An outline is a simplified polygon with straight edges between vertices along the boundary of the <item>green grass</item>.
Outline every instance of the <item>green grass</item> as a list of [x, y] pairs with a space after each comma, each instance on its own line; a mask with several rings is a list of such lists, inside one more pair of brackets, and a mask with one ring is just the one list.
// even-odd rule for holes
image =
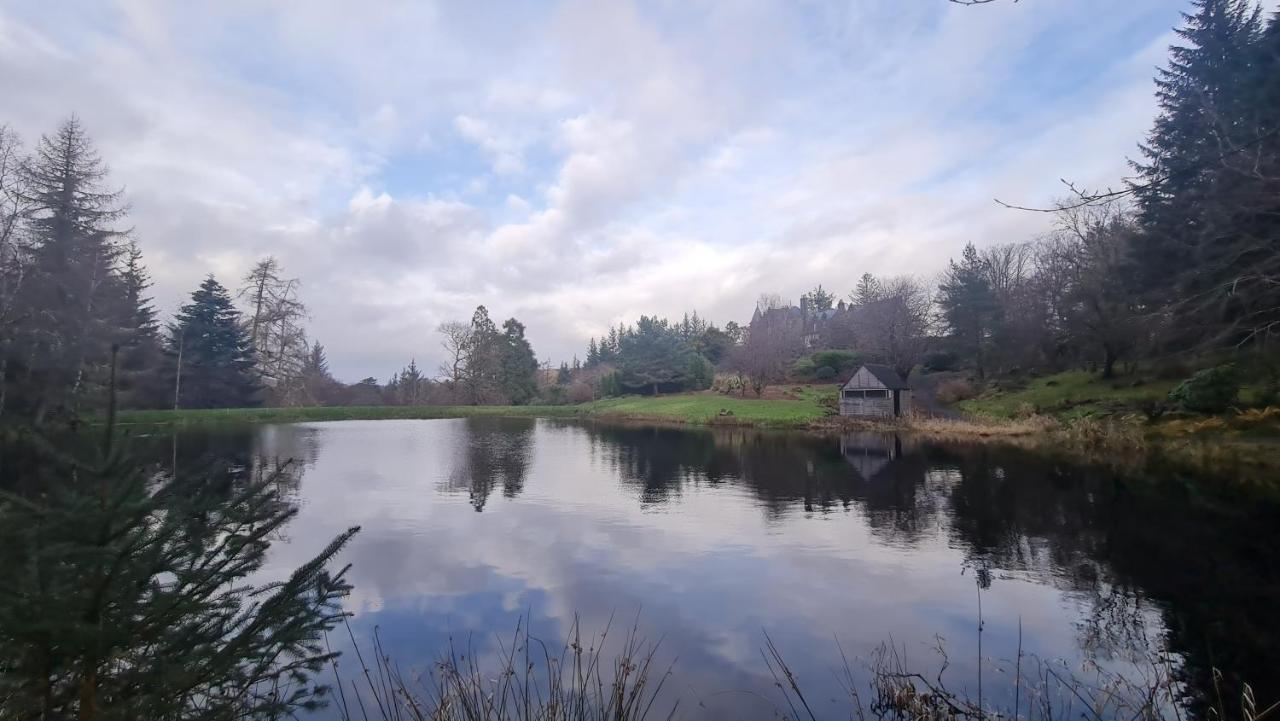
[[695, 424], [727, 423], [776, 427], [801, 427], [828, 414], [823, 400], [836, 397], [834, 387], [795, 386], [789, 391], [795, 400], [768, 400], [704, 393], [643, 397], [636, 396], [607, 399], [576, 406], [396, 406], [273, 408], [124, 411], [118, 418], [122, 424], [154, 425], [179, 425], [312, 422], [347, 420], [460, 418], [483, 416], [496, 417], [592, 417], [629, 420], [648, 420]]
[[772, 400], [708, 393], [687, 394], [652, 397], [628, 397], [600, 400], [582, 407], [589, 416], [629, 419], [667, 421], [693, 424], [736, 424], [775, 427], [802, 427], [827, 415], [828, 411], [822, 402], [827, 398], [835, 399], [835, 387], [795, 386], [794, 400]]
[[1177, 381], [1152, 380], [1134, 376], [1124, 376], [1108, 380], [1101, 379], [1097, 374], [1080, 371], [1072, 371], [1030, 380], [1026, 387], [1021, 389], [988, 391], [977, 398], [958, 403], [957, 407], [968, 413], [1001, 418], [1015, 417], [1023, 407], [1029, 406], [1039, 412], [1053, 415], [1065, 420], [1086, 416], [1138, 410], [1144, 402], [1165, 401]]
[[282, 423], [351, 420], [459, 418], [482, 416], [517, 417], [561, 417], [581, 415], [581, 407], [569, 406], [355, 406], [347, 407], [201, 409], [124, 411], [119, 414], [119, 421], [124, 424], [146, 424], [187, 425], [241, 423]]

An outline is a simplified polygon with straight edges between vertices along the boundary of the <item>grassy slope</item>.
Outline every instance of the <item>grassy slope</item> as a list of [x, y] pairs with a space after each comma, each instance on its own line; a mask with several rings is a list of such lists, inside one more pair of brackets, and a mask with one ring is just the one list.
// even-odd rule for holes
[[350, 407], [263, 408], [124, 411], [120, 413], [120, 422], [128, 424], [175, 424], [179, 425], [213, 423], [281, 423], [315, 421], [392, 419], [454, 418], [480, 416], [535, 416], [546, 417], [579, 415], [579, 409], [568, 406], [355, 406]]
[[627, 397], [601, 400], [584, 406], [584, 411], [590, 416], [648, 420], [665, 420], [695, 424], [712, 424], [716, 423], [754, 425], [777, 427], [802, 427], [827, 415], [828, 411], [822, 404], [824, 399], [835, 397], [835, 387], [796, 386], [790, 394], [793, 398], [776, 400], [703, 393], [653, 397]]
[[778, 427], [801, 427], [828, 414], [822, 403], [825, 398], [834, 398], [834, 387], [798, 387], [790, 394], [795, 398], [783, 400], [765, 400], [707, 393], [685, 394], [654, 397], [628, 397], [607, 399], [577, 406], [419, 406], [281, 408], [126, 411], [120, 414], [120, 422], [134, 424], [188, 424], [257, 422], [270, 423], [346, 420], [450, 418], [481, 416], [562, 417], [597, 417], [617, 419], [652, 420], [694, 424], [729, 423]]
[[1053, 415], [1065, 420], [1086, 416], [1138, 410], [1144, 402], [1164, 401], [1177, 382], [1153, 380], [1138, 382], [1135, 378], [1125, 377], [1104, 381], [1095, 374], [1079, 371], [1070, 371], [1032, 380], [1022, 389], [989, 391], [976, 398], [958, 403], [957, 407], [966, 413], [1001, 418], [1015, 417], [1023, 407], [1029, 406], [1038, 412]]

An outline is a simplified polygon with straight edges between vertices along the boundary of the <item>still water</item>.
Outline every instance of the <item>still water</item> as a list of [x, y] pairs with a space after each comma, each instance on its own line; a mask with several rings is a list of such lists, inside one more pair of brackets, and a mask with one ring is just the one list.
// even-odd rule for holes
[[489, 655], [524, 619], [535, 636], [558, 643], [576, 618], [587, 632], [636, 625], [646, 638], [661, 642], [659, 660], [676, 665], [662, 696], [667, 706], [679, 698], [681, 718], [776, 718], [784, 705], [761, 654], [766, 631], [796, 673], [820, 716], [849, 717], [835, 671], [842, 647], [856, 670], [877, 645], [889, 641], [923, 670], [936, 670], [939, 638], [946, 645], [952, 689], [975, 688], [980, 664], [989, 700], [1010, 691], [1008, 665], [1018, 650], [1079, 668], [1092, 661], [1107, 669], [1140, 672], [1150, 652], [1168, 651], [1191, 684], [1203, 686], [1212, 666], [1246, 677], [1269, 698], [1280, 683], [1280, 568], [1280, 506], [1228, 484], [1194, 484], [1169, 477], [1133, 479], [1017, 449], [935, 443], [881, 435], [828, 438], [747, 430], [675, 430], [526, 419], [487, 418], [280, 425], [148, 439], [158, 454], [236, 457], [245, 466], [272, 466], [294, 458], [289, 477], [300, 512], [273, 551], [270, 571], [287, 574], [351, 524], [364, 527], [341, 559], [350, 563], [352, 630], [364, 640], [377, 628], [387, 651], [404, 669], [427, 669], [451, 641]]

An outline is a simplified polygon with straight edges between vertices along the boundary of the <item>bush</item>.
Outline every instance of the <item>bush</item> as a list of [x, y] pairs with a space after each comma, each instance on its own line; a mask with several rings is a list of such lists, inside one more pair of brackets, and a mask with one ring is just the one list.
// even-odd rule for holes
[[559, 385], [552, 385], [542, 389], [539, 402], [544, 405], [563, 405], [567, 403], [567, 398], [566, 387]]
[[858, 353], [845, 350], [826, 350], [813, 353], [810, 358], [815, 370], [815, 374], [824, 367], [829, 367], [836, 373], [854, 368], [860, 364], [861, 358]]
[[935, 392], [935, 399], [942, 403], [949, 404], [973, 398], [977, 395], [972, 384], [963, 379], [953, 378], [940, 383]]
[[567, 401], [571, 404], [578, 404], [590, 402], [595, 399], [595, 387], [590, 381], [582, 380], [572, 382], [568, 387], [566, 395]]
[[599, 381], [599, 393], [600, 397], [612, 397], [622, 395], [622, 389], [618, 372], [615, 371], [602, 376]]
[[[861, 356], [855, 352], [844, 350], [823, 350], [798, 359], [792, 364], [791, 375], [794, 379], [801, 380], [828, 379], [839, 375], [844, 372], [854, 369], [861, 363]], [[817, 374], [824, 368], [832, 369], [833, 376], [821, 376]]]
[[926, 371], [933, 372], [953, 371], [959, 369], [960, 361], [958, 355], [950, 351], [933, 351], [925, 355], [922, 362], [923, 367]]
[[1224, 365], [1199, 371], [1178, 385], [1169, 395], [1169, 401], [1182, 410], [1205, 413], [1215, 413], [1225, 411], [1234, 404], [1238, 396], [1240, 384], [1238, 374], [1233, 366]]
[[830, 366], [825, 365], [817, 368], [814, 374], [815, 379], [826, 380], [834, 378], [837, 374], [836, 369]]

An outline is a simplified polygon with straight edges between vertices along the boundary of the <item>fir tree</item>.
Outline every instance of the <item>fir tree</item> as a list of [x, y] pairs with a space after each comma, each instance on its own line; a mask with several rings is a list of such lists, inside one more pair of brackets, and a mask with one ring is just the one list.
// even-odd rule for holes
[[109, 423], [104, 447], [94, 454], [71, 453], [65, 441], [57, 448], [40, 438], [23, 457], [31, 460], [25, 473], [38, 493], [0, 493], [0, 567], [7, 569], [4, 592], [0, 594], [0, 663], [6, 718], [181, 719], [279, 718], [317, 707], [326, 697], [316, 678], [334, 657], [324, 647], [324, 634], [342, 618], [339, 602], [349, 589], [341, 571], [331, 575], [325, 567], [358, 529], [343, 532], [316, 557], [277, 583], [249, 582], [261, 569], [272, 539], [297, 512], [286, 500], [279, 473], [252, 478], [232, 467], [196, 473], [138, 465], [121, 452]]
[[1146, 161], [1133, 163], [1142, 180], [1134, 186], [1144, 233], [1134, 244], [1135, 277], [1151, 297], [1166, 301], [1174, 294], [1185, 297], [1204, 289], [1182, 287], [1198, 273], [1199, 246], [1209, 234], [1220, 232], [1210, 214], [1221, 205], [1215, 180], [1226, 154], [1250, 141], [1249, 106], [1256, 101], [1250, 82], [1254, 77], [1249, 71], [1252, 49], [1261, 31], [1260, 11], [1248, 0], [1193, 0], [1194, 11], [1184, 14], [1185, 25], [1176, 31], [1181, 43], [1171, 48], [1171, 63], [1156, 76], [1157, 97], [1161, 110], [1141, 151]]
[[161, 364], [162, 352], [157, 314], [150, 297], [145, 294], [151, 286], [150, 276], [142, 262], [141, 252], [136, 243], [131, 240], [124, 249], [123, 266], [119, 273], [123, 293], [117, 323], [120, 330], [119, 344], [120, 350], [117, 380], [122, 404], [126, 407], [158, 407], [163, 404], [164, 384], [157, 371]]
[[114, 225], [126, 215], [118, 191], [104, 189], [108, 172], [78, 120], [72, 116], [52, 137], [43, 135], [32, 159], [24, 166], [19, 194], [25, 207], [31, 257], [16, 305], [21, 322], [10, 360], [9, 375], [18, 377], [11, 397], [38, 425], [50, 414], [74, 414], [84, 398], [102, 395], [113, 345], [122, 339], [117, 311], [124, 304], [124, 287], [115, 271], [121, 233]]
[[529, 342], [525, 336], [525, 327], [513, 317], [504, 322], [502, 339], [503, 343], [500, 364], [500, 383], [503, 394], [510, 403], [518, 405], [526, 404], [537, 395], [537, 380], [538, 362]]
[[193, 408], [226, 407], [241, 407], [257, 405], [259, 388], [253, 374], [253, 360], [249, 338], [227, 290], [210, 275], [191, 296], [191, 302], [181, 308], [169, 330], [168, 353], [173, 363], [175, 390], [174, 407]]
[[951, 261], [939, 289], [938, 302], [953, 341], [972, 358], [980, 378], [986, 373], [986, 357], [989, 350], [990, 340], [998, 320], [1000, 309], [996, 297], [987, 280], [986, 267], [972, 244], [968, 244], [964, 249], [961, 262]]

